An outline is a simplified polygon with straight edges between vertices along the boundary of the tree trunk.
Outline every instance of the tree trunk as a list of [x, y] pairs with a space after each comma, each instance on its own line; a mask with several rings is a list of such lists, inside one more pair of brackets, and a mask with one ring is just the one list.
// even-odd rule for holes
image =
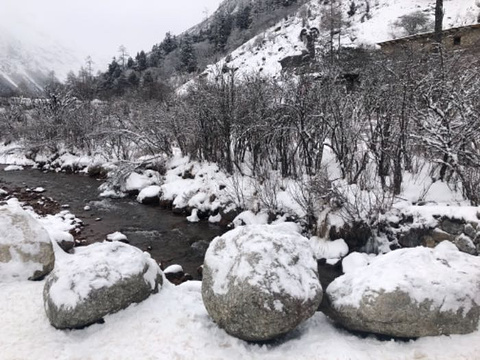
[[442, 42], [443, 19], [444, 14], [443, 9], [443, 0], [436, 0], [435, 19], [435, 29], [434, 40], [436, 44], [440, 45]]

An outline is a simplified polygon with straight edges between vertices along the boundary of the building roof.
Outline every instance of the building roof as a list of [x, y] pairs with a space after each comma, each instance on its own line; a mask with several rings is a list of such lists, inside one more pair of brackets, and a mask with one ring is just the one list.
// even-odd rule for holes
[[[397, 39], [390, 40], [378, 43], [379, 46], [398, 44], [408, 42], [414, 40], [429, 38], [433, 36], [435, 32], [429, 32], [425, 33], [421, 33]], [[442, 32], [443, 35], [452, 35], [462, 31], [473, 29], [480, 29], [480, 24], [473, 24], [470, 25], [445, 29]]]

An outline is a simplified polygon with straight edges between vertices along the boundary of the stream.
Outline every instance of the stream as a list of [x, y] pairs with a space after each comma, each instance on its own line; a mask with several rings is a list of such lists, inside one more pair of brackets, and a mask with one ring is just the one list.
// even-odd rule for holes
[[[0, 185], [11, 189], [16, 187], [25, 188], [43, 187], [46, 191], [42, 195], [53, 199], [68, 208], [75, 216], [83, 221], [85, 226], [80, 236], [90, 243], [106, 239], [106, 235], [118, 231], [126, 235], [130, 244], [150, 253], [155, 260], [162, 263], [165, 267], [174, 264], [182, 265], [184, 271], [198, 279], [197, 269], [203, 262], [204, 254], [209, 243], [213, 238], [225, 232], [225, 228], [207, 222], [189, 223], [184, 216], [176, 215], [169, 210], [158, 207], [139, 204], [134, 198], [127, 197], [119, 199], [100, 198], [98, 188], [103, 182], [82, 174], [71, 174], [48, 172], [27, 168], [22, 171], [4, 171], [5, 166], [0, 165]], [[83, 209], [87, 206], [91, 207], [89, 211]]]

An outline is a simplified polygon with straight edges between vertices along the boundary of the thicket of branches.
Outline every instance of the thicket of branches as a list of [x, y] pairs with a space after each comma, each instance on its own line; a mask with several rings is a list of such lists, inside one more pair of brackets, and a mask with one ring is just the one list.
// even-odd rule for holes
[[[299, 77], [286, 76], [283, 80], [274, 82], [255, 75], [239, 80], [233, 70], [218, 75], [215, 81], [200, 80], [184, 94], [172, 96], [164, 101], [132, 101], [128, 98], [106, 102], [89, 102], [76, 100], [69, 93], [68, 88], [51, 89], [48, 98], [27, 104], [12, 102], [0, 115], [0, 131], [5, 140], [22, 139], [33, 149], [62, 147], [92, 154], [98, 152], [120, 160], [131, 160], [145, 154], [170, 154], [173, 147], [179, 147], [184, 154], [196, 159], [216, 162], [228, 173], [243, 172], [257, 179], [261, 184], [268, 180], [270, 172], [275, 171], [285, 178], [297, 180], [303, 192], [298, 197], [312, 213], [312, 196], [324, 201], [355, 202], [366, 190], [372, 205], [365, 213], [380, 211], [386, 200], [400, 194], [405, 171], [416, 173], [416, 158], [426, 159], [433, 165], [431, 177], [461, 185], [465, 195], [477, 206], [480, 202], [480, 152], [478, 141], [480, 137], [480, 77], [477, 65], [465, 55], [444, 55], [440, 53], [421, 58], [407, 54], [394, 59], [375, 55], [362, 65], [360, 82], [353, 84], [347, 82], [338, 64], [330, 64], [320, 77], [314, 78], [307, 75]], [[330, 149], [340, 169], [342, 184], [354, 184], [358, 192], [350, 195], [341, 192], [333, 197], [322, 164], [326, 149]], [[352, 217], [358, 216], [363, 210], [352, 207]]]

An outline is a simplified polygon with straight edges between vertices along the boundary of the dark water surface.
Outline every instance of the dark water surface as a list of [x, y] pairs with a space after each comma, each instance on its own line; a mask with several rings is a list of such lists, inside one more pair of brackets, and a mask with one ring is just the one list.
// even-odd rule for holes
[[[226, 232], [224, 228], [206, 222], [194, 223], [188, 223], [184, 216], [174, 215], [171, 211], [152, 206], [142, 205], [131, 198], [117, 199], [103, 199], [98, 196], [98, 188], [102, 182], [84, 175], [47, 172], [31, 169], [26, 169], [22, 171], [4, 171], [5, 166], [0, 165], [0, 186], [27, 188], [43, 187], [46, 191], [43, 196], [50, 197], [64, 205], [68, 205], [70, 211], [83, 221], [85, 225], [80, 237], [85, 238], [88, 243], [105, 240], [107, 234], [119, 231], [127, 236], [130, 244], [149, 252], [155, 260], [165, 265], [178, 264], [182, 265], [185, 271], [196, 277], [196, 268], [202, 264], [207, 244], [216, 236]], [[83, 210], [86, 205], [91, 207], [90, 211]]]

